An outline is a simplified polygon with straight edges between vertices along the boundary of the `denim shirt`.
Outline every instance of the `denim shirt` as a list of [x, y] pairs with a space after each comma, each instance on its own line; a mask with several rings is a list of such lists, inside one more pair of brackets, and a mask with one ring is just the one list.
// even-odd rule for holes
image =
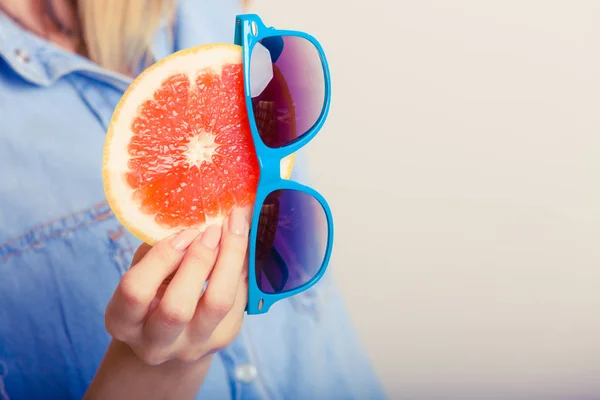
[[[106, 305], [139, 244], [116, 220], [105, 200], [101, 174], [101, 164], [104, 136], [114, 108], [131, 80], [103, 69], [84, 58], [67, 52], [27, 32], [0, 13], [0, 368], [0, 399], [80, 399], [91, 381], [110, 340], [104, 326], [104, 313]], [[218, 353], [198, 394], [199, 399], [378, 399], [385, 397], [355, 335], [330, 272], [312, 290], [277, 304], [265, 315], [246, 317], [241, 332], [232, 345]], [[175, 50], [205, 43], [232, 42], [238, 0], [180, 0], [172, 42], [164, 29], [158, 32], [153, 51], [158, 60]]]

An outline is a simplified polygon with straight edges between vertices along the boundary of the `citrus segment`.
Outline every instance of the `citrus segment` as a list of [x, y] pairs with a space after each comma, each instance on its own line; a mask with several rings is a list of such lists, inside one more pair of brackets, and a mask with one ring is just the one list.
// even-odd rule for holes
[[[129, 162], [128, 183], [134, 191], [134, 196], [144, 212], [156, 215], [156, 222], [170, 228], [205, 222], [206, 217], [216, 217], [229, 212], [234, 205], [245, 206], [251, 202], [258, 182], [259, 170], [245, 109], [242, 64], [224, 65], [221, 75], [209, 69], [200, 72], [192, 86], [187, 76], [180, 73], [167, 78], [156, 91], [153, 99], [143, 103], [131, 127], [133, 135], [128, 148], [131, 158]], [[212, 157], [219, 157], [219, 153], [228, 159], [227, 168], [214, 166]], [[227, 139], [217, 143], [216, 138], [220, 135]]]
[[[106, 138], [103, 163], [103, 176], [106, 196], [116, 216], [134, 235], [151, 244], [186, 227], [194, 226], [203, 229], [210, 223], [221, 222], [234, 206], [249, 206], [254, 200], [259, 177], [259, 167], [246, 111], [244, 91], [241, 47], [230, 45], [207, 45], [178, 52], [156, 63], [141, 74], [124, 94], [114, 113]], [[293, 156], [282, 161], [282, 176], [289, 178], [293, 164]]]

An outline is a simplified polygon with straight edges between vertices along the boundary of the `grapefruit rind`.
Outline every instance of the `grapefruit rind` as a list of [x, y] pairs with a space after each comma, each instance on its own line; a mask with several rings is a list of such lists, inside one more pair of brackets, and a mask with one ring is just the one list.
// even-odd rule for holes
[[[158, 224], [155, 219], [155, 215], [144, 213], [133, 199], [133, 189], [126, 183], [125, 172], [129, 171], [128, 162], [131, 157], [128, 151], [128, 147], [133, 135], [131, 124], [138, 112], [138, 107], [145, 101], [152, 98], [155, 91], [164, 80], [175, 74], [185, 74], [193, 82], [200, 71], [210, 69], [220, 76], [222, 66], [229, 64], [242, 64], [242, 47], [230, 44], [212, 44], [199, 46], [179, 51], [155, 63], [140, 74], [125, 92], [116, 107], [111, 120], [105, 140], [102, 173], [105, 195], [112, 210], [119, 222], [140, 240], [152, 245], [164, 238], [178, 232], [182, 228], [167, 228]], [[285, 179], [290, 179], [294, 161], [293, 154], [281, 161], [281, 176]], [[203, 229], [213, 223], [222, 223], [225, 216], [210, 217], [198, 228]]]

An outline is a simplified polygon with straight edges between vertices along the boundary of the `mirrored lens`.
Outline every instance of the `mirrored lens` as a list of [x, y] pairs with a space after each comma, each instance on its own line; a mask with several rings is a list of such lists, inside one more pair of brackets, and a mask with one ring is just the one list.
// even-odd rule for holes
[[252, 88], [252, 104], [258, 131], [263, 141], [268, 147], [275, 148], [286, 146], [309, 131], [319, 119], [324, 107], [325, 97], [325, 79], [320, 53], [313, 43], [303, 38], [295, 36], [275, 36], [266, 38], [254, 47], [251, 54], [250, 73], [250, 84]]
[[262, 205], [257, 234], [255, 272], [259, 289], [267, 294], [280, 293], [299, 288], [311, 280], [317, 274], [324, 262], [328, 237], [328, 224], [325, 211], [319, 202], [312, 196], [304, 192], [293, 190], [279, 190], [269, 194]]

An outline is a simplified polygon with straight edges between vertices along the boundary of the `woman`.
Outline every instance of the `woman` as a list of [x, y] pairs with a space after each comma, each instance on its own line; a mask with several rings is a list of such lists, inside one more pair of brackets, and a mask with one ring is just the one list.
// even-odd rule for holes
[[[3, 172], [0, 193], [0, 399], [76, 398], [103, 399], [172, 398], [371, 399], [384, 397], [369, 364], [360, 349], [334, 284], [326, 277], [310, 291], [276, 305], [265, 315], [243, 319], [247, 287], [244, 258], [247, 248], [248, 210], [234, 210], [223, 227], [213, 226], [203, 234], [188, 229], [153, 246], [141, 245], [116, 221], [104, 199], [100, 170], [104, 134], [117, 101], [137, 73], [150, 63], [180, 49], [204, 43], [232, 41], [235, 15], [240, 12], [239, 0], [127, 0], [0, 0], [0, 165]], [[210, 272], [211, 284], [199, 302], [202, 285]]]

